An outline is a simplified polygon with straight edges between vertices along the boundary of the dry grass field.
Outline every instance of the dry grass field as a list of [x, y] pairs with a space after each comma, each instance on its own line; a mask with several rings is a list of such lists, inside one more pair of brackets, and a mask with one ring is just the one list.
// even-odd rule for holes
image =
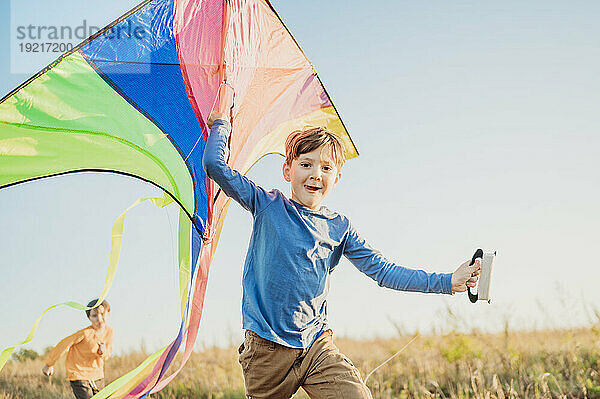
[[[420, 336], [395, 358], [370, 377], [367, 383], [376, 398], [600, 398], [600, 324], [588, 328], [526, 332], [507, 331], [497, 334], [470, 333], [433, 336]], [[170, 385], [152, 398], [223, 398], [244, 398], [241, 369], [237, 362], [236, 347], [227, 349], [211, 348], [193, 354], [183, 370]], [[41, 375], [42, 359], [32, 360], [10, 361], [0, 375], [0, 399], [72, 399], [70, 388], [64, 380], [64, 366], [60, 362], [56, 368], [57, 372], [51, 379]], [[400, 336], [394, 339], [381, 339], [370, 341], [359, 341], [347, 339], [336, 339], [337, 346], [349, 356], [364, 376], [408, 343], [413, 336]], [[133, 353], [111, 359], [106, 365], [107, 381], [111, 381], [133, 368], [145, 358], [143, 353]], [[307, 398], [303, 391], [299, 391], [294, 398]]]

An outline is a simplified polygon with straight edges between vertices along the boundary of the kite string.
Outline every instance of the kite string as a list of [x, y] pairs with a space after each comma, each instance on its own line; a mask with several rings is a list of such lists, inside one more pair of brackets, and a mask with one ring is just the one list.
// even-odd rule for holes
[[394, 358], [403, 351], [414, 341], [418, 338], [419, 334], [416, 334], [413, 338], [398, 351], [381, 364], [371, 371], [366, 377], [364, 381], [365, 385], [370, 376], [374, 373], [380, 368], [382, 367]]
[[[214, 99], [210, 114], [215, 108], [215, 106], [219, 98], [219, 94], [220, 90], [223, 85], [228, 85], [229, 87], [233, 87], [232, 86], [225, 82], [221, 82], [217, 90], [217, 94]], [[200, 134], [197, 140], [192, 148], [187, 155], [184, 160], [184, 162], [187, 161], [191, 154], [192, 153], [203, 136], [204, 135]]]

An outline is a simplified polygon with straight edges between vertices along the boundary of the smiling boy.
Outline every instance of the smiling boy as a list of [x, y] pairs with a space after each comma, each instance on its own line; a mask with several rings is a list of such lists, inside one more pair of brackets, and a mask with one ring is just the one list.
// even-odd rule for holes
[[291, 183], [292, 200], [310, 209], [317, 210], [324, 199], [331, 191], [341, 178], [341, 167], [344, 161], [343, 147], [336, 142], [337, 137], [321, 128], [314, 128], [301, 131], [296, 131], [289, 136], [286, 143], [286, 151], [289, 155], [283, 165], [283, 175], [285, 180]]
[[[239, 348], [239, 360], [243, 370], [247, 398], [289, 398], [301, 387], [313, 398], [371, 398], [371, 394], [351, 361], [336, 348], [327, 319], [327, 299], [331, 274], [343, 255], [361, 271], [383, 286], [398, 290], [451, 294], [475, 285], [479, 271], [479, 261], [472, 266], [465, 262], [454, 273], [440, 274], [404, 268], [389, 261], [365, 242], [346, 217], [323, 206], [322, 202], [340, 180], [345, 153], [341, 140], [322, 127], [293, 132], [286, 141], [286, 159], [283, 166], [283, 176], [291, 185], [291, 200], [277, 190], [266, 191], [227, 165], [226, 160], [227, 142], [231, 127], [226, 112], [217, 112], [208, 117], [212, 128], [206, 144], [203, 162], [207, 175], [217, 183], [225, 193], [253, 214], [253, 230], [244, 267], [242, 309], [243, 327], [246, 331], [244, 343]], [[225, 110], [230, 108], [226, 101]]]

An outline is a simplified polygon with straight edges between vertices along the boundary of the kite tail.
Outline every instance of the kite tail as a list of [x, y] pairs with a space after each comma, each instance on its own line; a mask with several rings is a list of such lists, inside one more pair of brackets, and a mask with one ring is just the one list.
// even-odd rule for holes
[[[139, 384], [128, 393], [123, 395], [124, 390], [115, 393], [110, 399], [131, 399], [144, 398], [148, 395], [160, 391], [174, 379], [181, 370], [191, 355], [197, 336], [202, 313], [210, 267], [230, 201], [228, 199], [223, 205], [222, 212], [218, 215], [214, 237], [201, 242], [200, 234], [192, 228], [192, 254], [196, 255], [193, 263], [196, 267], [194, 290], [188, 297], [189, 315], [189, 321], [186, 331], [185, 348], [179, 368], [165, 378], [165, 374], [182, 342], [181, 337], [184, 330], [180, 328], [180, 333], [173, 343], [165, 349], [151, 371], [147, 368], [139, 374], [149, 373]], [[93, 399], [103, 399], [109, 396], [94, 396]], [[165, 353], [172, 352], [172, 357]], [[138, 376], [137, 381], [141, 380]]]
[[141, 198], [137, 200], [124, 211], [115, 221], [112, 228], [111, 250], [109, 258], [109, 263], [104, 285], [98, 300], [95, 305], [91, 307], [72, 301], [65, 302], [53, 305], [44, 310], [35, 321], [27, 337], [23, 340], [3, 350], [0, 354], [0, 370], [2, 370], [8, 360], [16, 347], [23, 345], [31, 341], [34, 337], [39, 323], [44, 315], [51, 310], [59, 306], [64, 305], [68, 306], [74, 309], [83, 311], [92, 309], [102, 303], [112, 285], [117, 269], [120, 256], [125, 217], [130, 210], [145, 201], [149, 201], [159, 207], [163, 208], [174, 201], [165, 191], [165, 198]]

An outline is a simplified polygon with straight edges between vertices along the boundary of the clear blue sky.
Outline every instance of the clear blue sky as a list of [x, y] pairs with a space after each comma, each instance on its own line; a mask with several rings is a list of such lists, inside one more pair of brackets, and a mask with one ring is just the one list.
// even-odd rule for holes
[[[407, 332], [446, 331], [452, 327], [500, 330], [507, 319], [511, 328], [536, 328], [589, 325], [600, 302], [600, 263], [597, 259], [600, 192], [600, 112], [600, 25], [600, 3], [592, 1], [417, 2], [395, 1], [277, 1], [272, 2], [320, 74], [362, 156], [345, 164], [341, 182], [327, 201], [328, 207], [346, 213], [371, 244], [402, 265], [450, 273], [478, 247], [499, 251], [493, 278], [493, 304], [470, 305], [465, 295], [445, 296], [399, 293], [380, 288], [345, 260], [334, 274], [329, 301], [330, 320], [337, 334], [361, 338], [393, 335], [395, 322]], [[67, 300], [86, 301], [100, 293], [106, 271], [112, 221], [138, 197], [162, 195], [156, 188], [138, 180], [114, 175], [90, 173], [47, 179], [0, 190], [0, 318], [0, 348], [24, 338], [38, 314], [49, 305]], [[166, 344], [175, 336], [179, 321], [175, 239], [177, 212], [142, 204], [127, 217], [119, 272], [108, 299], [112, 302], [117, 351], [139, 348], [142, 342], [150, 350]], [[206, 345], [237, 343], [241, 338], [241, 270], [251, 228], [251, 217], [236, 204], [232, 204], [212, 267], [198, 343]], [[15, 24], [78, 24], [84, 19], [90, 24], [104, 25], [131, 7], [135, 2], [47, 1], [14, 2], [0, 4], [0, 92], [7, 93], [31, 75], [11, 73], [10, 37], [15, 35]], [[67, 307], [51, 311], [42, 321], [36, 338], [28, 347], [40, 350], [87, 323], [85, 317]], [[290, 192], [280, 175], [282, 157], [271, 156], [258, 163], [249, 175], [262, 186]], [[53, 60], [52, 56], [27, 61], [38, 70]], [[458, 319], [448, 316], [447, 307]]]

